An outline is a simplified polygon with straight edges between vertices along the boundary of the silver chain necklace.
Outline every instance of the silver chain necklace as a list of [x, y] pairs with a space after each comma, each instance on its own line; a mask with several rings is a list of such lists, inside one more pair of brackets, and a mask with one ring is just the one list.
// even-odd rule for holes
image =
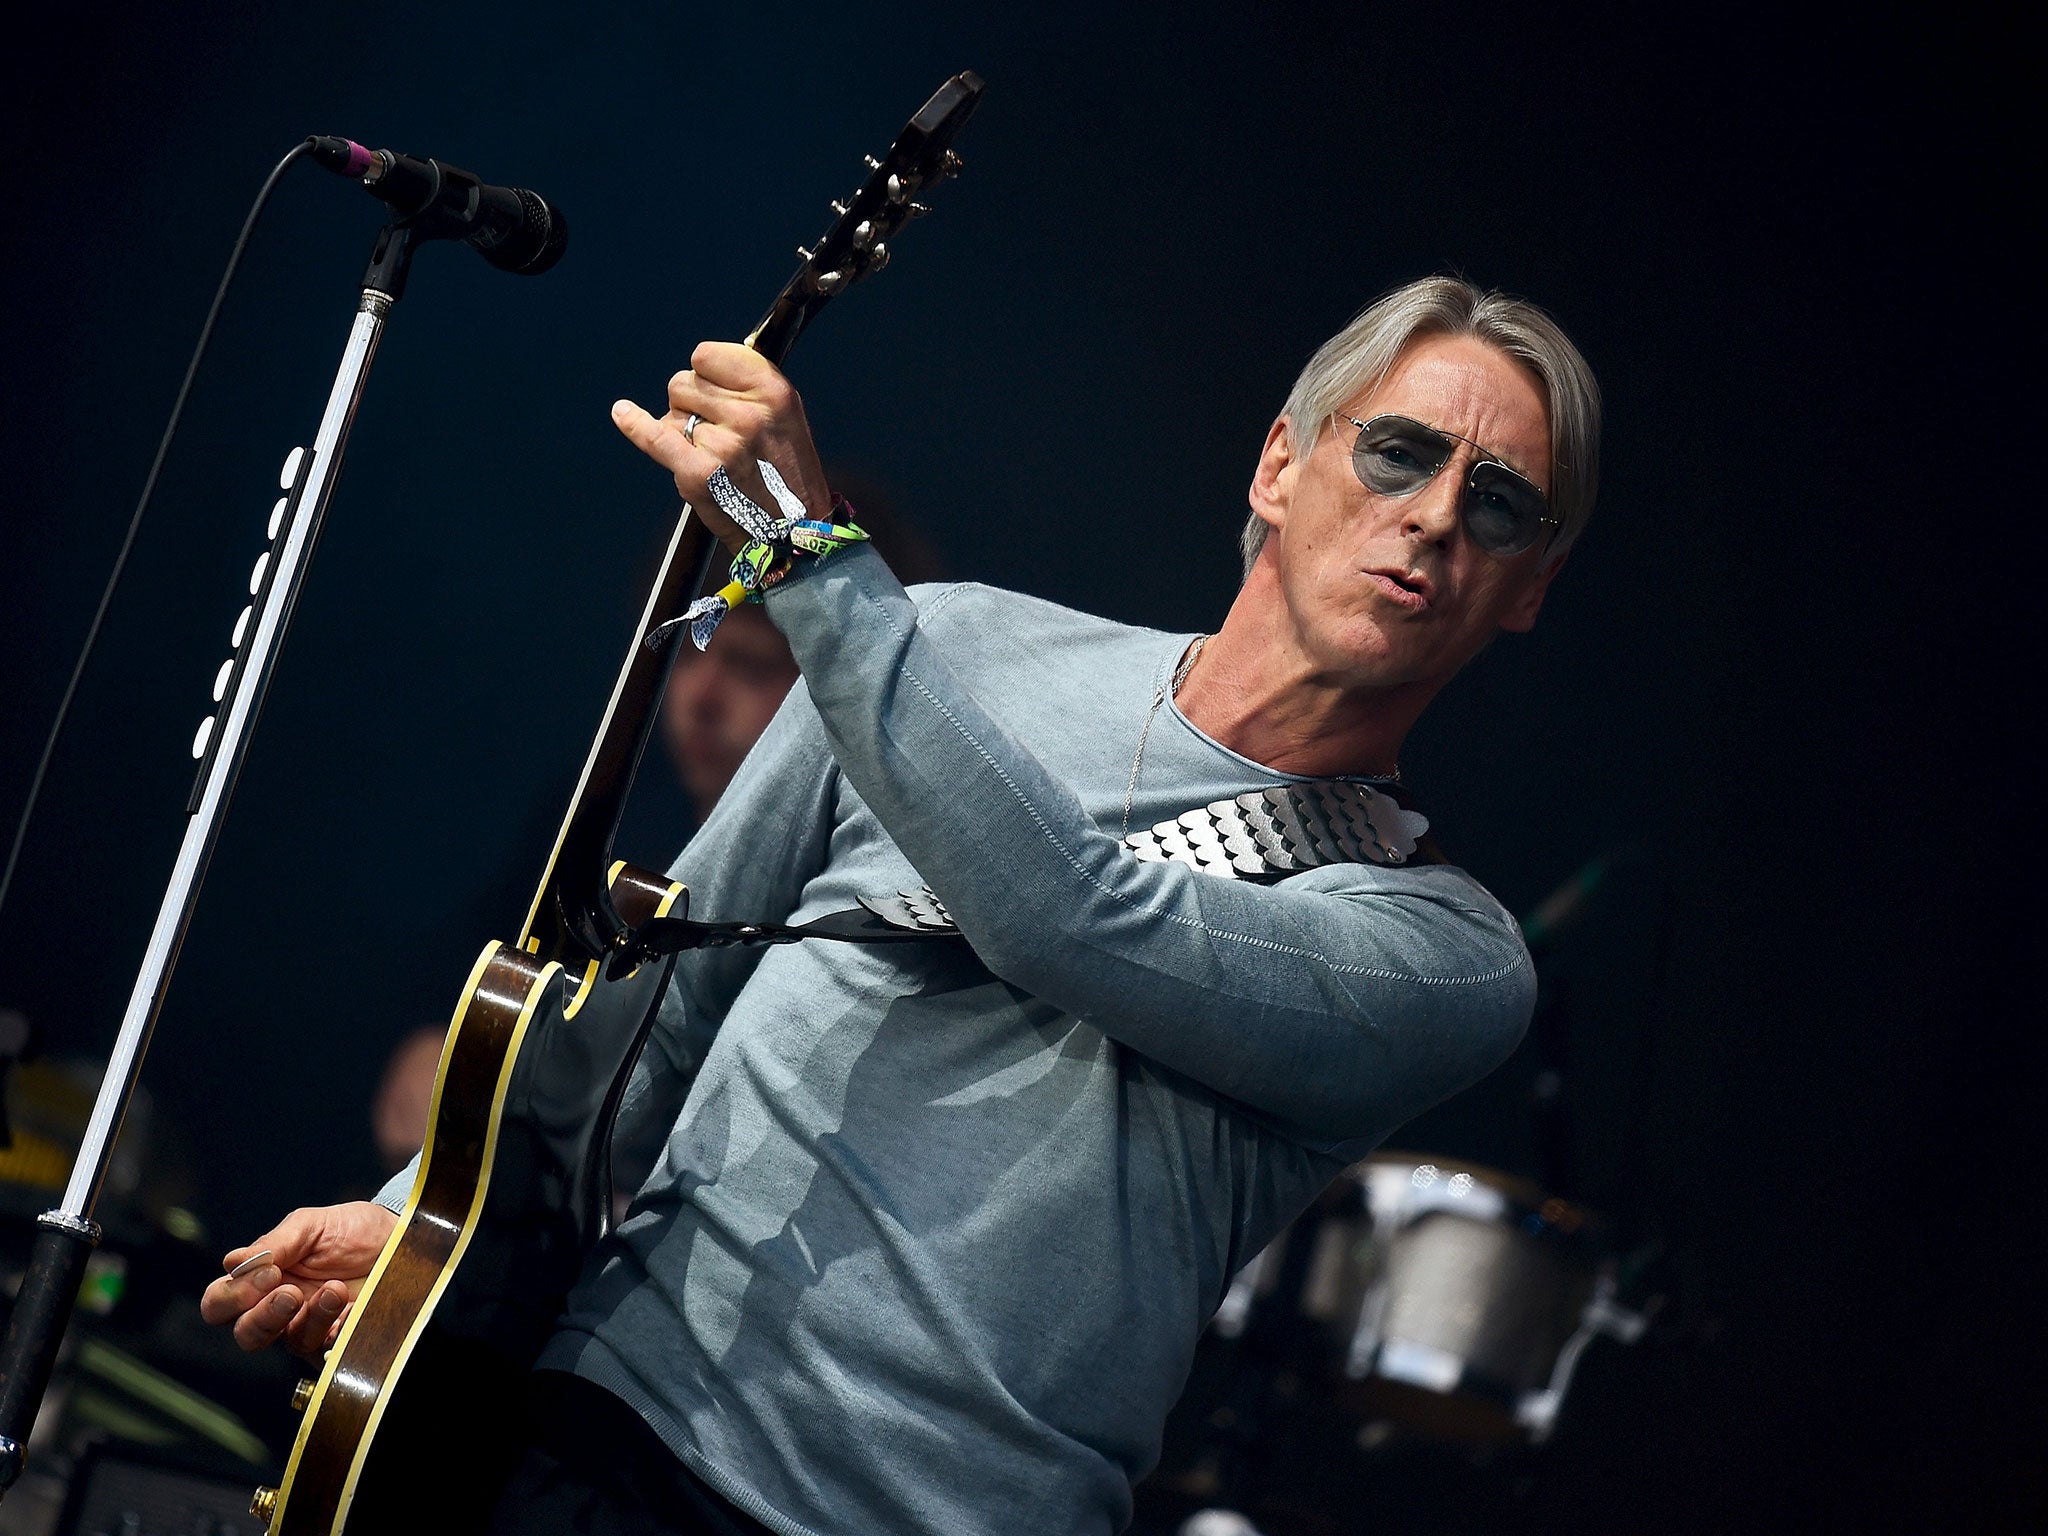
[[1132, 764], [1124, 802], [1120, 837], [1128, 837], [1136, 787], [1150, 730], [1159, 711], [1169, 697], [1176, 697], [1210, 636], [1204, 633], [1195, 638], [1169, 681], [1154, 691], [1145, 715]]

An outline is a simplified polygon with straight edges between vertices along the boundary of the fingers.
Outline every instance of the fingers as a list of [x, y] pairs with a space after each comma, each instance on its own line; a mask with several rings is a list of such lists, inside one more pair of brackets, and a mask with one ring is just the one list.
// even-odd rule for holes
[[[303, 1304], [303, 1293], [295, 1286], [278, 1284], [275, 1270], [264, 1271], [272, 1276], [271, 1283], [260, 1296], [234, 1317], [232, 1333], [238, 1346], [249, 1353], [264, 1349], [277, 1340], [299, 1312]], [[209, 1321], [225, 1320], [210, 1316]]]
[[[372, 1202], [354, 1202], [337, 1206], [300, 1209], [258, 1240], [224, 1255], [225, 1274], [210, 1283], [200, 1298], [201, 1317], [215, 1326], [231, 1325], [235, 1341], [245, 1350], [259, 1350], [280, 1341], [303, 1355], [316, 1359], [333, 1337], [397, 1222], [397, 1216]], [[246, 1260], [261, 1257], [267, 1249], [270, 1254], [244, 1275], [232, 1272]]]
[[691, 454], [691, 446], [681, 431], [682, 421], [655, 417], [631, 400], [621, 399], [612, 405], [612, 417], [619, 430], [645, 454], [677, 477], [684, 473]]
[[348, 1289], [339, 1282], [328, 1282], [320, 1287], [302, 1306], [295, 1308], [283, 1331], [286, 1346], [304, 1357], [317, 1359], [335, 1338], [350, 1301]]
[[[277, 1290], [283, 1279], [283, 1272], [271, 1262], [242, 1277], [224, 1276], [212, 1282], [202, 1294], [200, 1306], [203, 1320], [216, 1326], [236, 1323], [252, 1310], [256, 1309]], [[293, 1300], [293, 1312], [299, 1301]]]
[[295, 1285], [279, 1284], [236, 1320], [232, 1331], [236, 1344], [246, 1352], [257, 1352], [279, 1342], [305, 1358], [317, 1359], [333, 1341], [351, 1303], [347, 1288], [339, 1282], [329, 1282], [317, 1288], [309, 1298]]
[[267, 1250], [279, 1269], [293, 1269], [319, 1244], [326, 1225], [324, 1209], [308, 1207], [294, 1210], [275, 1227], [244, 1246], [229, 1251], [223, 1258], [223, 1268], [231, 1271], [247, 1259]]
[[704, 342], [693, 351], [690, 367], [667, 380], [667, 415], [658, 417], [625, 400], [613, 406], [613, 419], [628, 438], [675, 477], [679, 491], [721, 538], [726, 538], [725, 521], [707, 503], [704, 484], [721, 465], [739, 489], [773, 515], [778, 510], [757, 469], [756, 461], [772, 462], [812, 516], [827, 514], [832, 500], [796, 390], [775, 367], [750, 348], [735, 343]]
[[747, 543], [749, 536], [721, 509], [707, 487], [713, 472], [724, 466], [734, 483], [772, 516], [780, 515], [759, 473], [751, 446], [730, 428], [706, 420], [699, 423], [689, 437], [684, 436], [687, 414], [674, 410], [658, 419], [631, 401], [621, 400], [613, 404], [613, 420], [625, 436], [672, 475], [679, 493], [714, 536], [735, 552]]
[[704, 341], [692, 351], [690, 366], [704, 387], [729, 395], [756, 397], [772, 407], [779, 407], [794, 393], [785, 376], [761, 354], [743, 344], [717, 341]]

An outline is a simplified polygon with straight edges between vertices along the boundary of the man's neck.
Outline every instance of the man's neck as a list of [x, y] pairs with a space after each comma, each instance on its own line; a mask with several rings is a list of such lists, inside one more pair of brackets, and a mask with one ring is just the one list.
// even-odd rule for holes
[[1287, 620], [1287, 609], [1278, 592], [1263, 590], [1272, 577], [1262, 563], [1240, 592], [1220, 630], [1208, 640], [1176, 697], [1188, 721], [1228, 748], [1276, 770], [1307, 776], [1393, 774], [1408, 730], [1439, 688], [1433, 681], [1371, 687], [1334, 676], [1310, 656]]

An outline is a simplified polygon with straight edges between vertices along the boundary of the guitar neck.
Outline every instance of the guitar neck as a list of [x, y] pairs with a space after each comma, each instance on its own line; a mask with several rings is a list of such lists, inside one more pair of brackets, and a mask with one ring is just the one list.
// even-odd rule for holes
[[655, 725], [673, 657], [673, 640], [656, 651], [640, 642], [656, 625], [681, 612], [702, 585], [709, 558], [718, 547], [688, 507], [684, 505], [638, 620], [631, 649], [616, 679], [599, 732], [589, 752], [520, 936], [521, 947], [548, 960], [599, 960], [625, 926], [613, 906], [607, 879], [615, 836], [631, 785]]
[[[613, 950], [629, 930], [612, 903], [609, 878], [612, 846], [629, 791], [656, 720], [680, 631], [657, 650], [642, 643], [655, 626], [679, 615], [705, 583], [717, 545], [685, 505], [643, 608], [635, 634], [519, 938], [520, 947], [547, 960], [596, 962]], [[762, 356], [779, 367], [810, 320], [829, 300], [889, 261], [888, 240], [924, 208], [912, 198], [957, 173], [961, 163], [949, 145], [976, 107], [984, 87], [978, 77], [966, 71], [946, 83], [907, 124], [882, 160], [868, 159], [871, 175], [848, 200], [832, 204], [838, 220], [814, 249], [799, 249], [803, 261], [747, 341]]]
[[[676, 647], [687, 633], [680, 628], [656, 650], [642, 642], [656, 626], [680, 614], [704, 585], [719, 547], [685, 503], [639, 617], [631, 649], [617, 677], [604, 719], [586, 761], [520, 938], [521, 947], [549, 959], [600, 960], [627, 926], [613, 907], [608, 876], [616, 834], [630, 789], [657, 721]], [[779, 300], [748, 342], [778, 366], [804, 324], [802, 309]]]

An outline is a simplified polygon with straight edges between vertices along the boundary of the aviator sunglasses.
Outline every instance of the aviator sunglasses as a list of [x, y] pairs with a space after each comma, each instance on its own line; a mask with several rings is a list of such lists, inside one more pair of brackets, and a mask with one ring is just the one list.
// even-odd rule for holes
[[[1545, 495], [1535, 484], [1474, 445], [1480, 454], [1470, 469], [1460, 507], [1462, 525], [1474, 544], [1491, 555], [1508, 559], [1534, 546], [1546, 527], [1556, 530], [1562, 521], [1551, 515]], [[1352, 464], [1359, 481], [1370, 491], [1393, 498], [1413, 494], [1429, 483], [1452, 457], [1459, 441], [1468, 441], [1400, 415], [1380, 415], [1364, 422], [1339, 412], [1335, 418], [1359, 428], [1352, 450]]]

